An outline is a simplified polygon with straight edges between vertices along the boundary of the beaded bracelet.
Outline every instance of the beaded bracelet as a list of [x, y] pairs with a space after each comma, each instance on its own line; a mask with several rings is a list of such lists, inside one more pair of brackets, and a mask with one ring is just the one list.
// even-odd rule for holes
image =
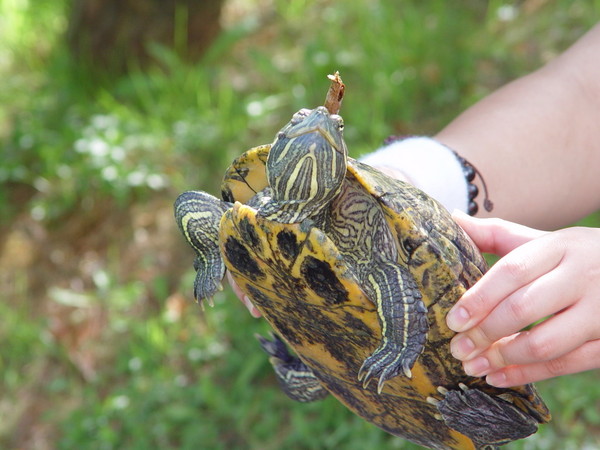
[[485, 210], [489, 212], [493, 210], [493, 203], [489, 198], [486, 184], [484, 179], [480, 172], [468, 161], [462, 157], [454, 150], [450, 149], [454, 154], [460, 163], [463, 169], [463, 173], [467, 181], [467, 187], [469, 203], [468, 206], [468, 215], [474, 216], [478, 211], [479, 207], [475, 199], [479, 193], [479, 190], [476, 185], [472, 183], [476, 176], [479, 176], [484, 190], [484, 200], [483, 205]]
[[[489, 212], [493, 210], [493, 202], [489, 199], [487, 186], [483, 177], [479, 171], [467, 160], [458, 154], [457, 152], [438, 141], [435, 141], [439, 144], [444, 146], [454, 154], [460, 164], [467, 183], [468, 209], [467, 211], [469, 215], [473, 216], [478, 212], [479, 208], [478, 204], [475, 200], [479, 193], [479, 189], [473, 182], [476, 176], [479, 176], [484, 190], [484, 200], [483, 205], [485, 210]], [[388, 145], [394, 142], [406, 139], [415, 136], [401, 136], [393, 135], [384, 140], [384, 145]]]

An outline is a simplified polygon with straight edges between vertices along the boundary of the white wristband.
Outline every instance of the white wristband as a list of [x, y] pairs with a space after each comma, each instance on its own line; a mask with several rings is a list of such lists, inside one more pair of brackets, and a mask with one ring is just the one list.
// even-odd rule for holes
[[457, 209], [467, 213], [469, 203], [468, 188], [462, 165], [453, 151], [437, 141], [428, 137], [410, 137], [392, 143], [360, 158], [360, 161], [375, 167], [400, 172], [408, 178], [411, 183], [440, 202], [450, 211]]

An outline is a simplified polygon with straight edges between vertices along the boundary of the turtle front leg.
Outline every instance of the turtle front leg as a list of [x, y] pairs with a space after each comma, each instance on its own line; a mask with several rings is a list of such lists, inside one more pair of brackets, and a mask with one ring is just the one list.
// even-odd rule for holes
[[382, 333], [382, 342], [372, 355], [365, 360], [359, 371], [358, 377], [366, 388], [372, 378], [379, 378], [377, 392], [381, 392], [386, 381], [401, 373], [410, 378], [413, 365], [424, 347], [428, 325], [426, 316], [427, 310], [422, 301], [421, 294], [413, 277], [407, 269], [395, 263], [383, 261], [370, 264], [370, 270], [364, 275], [363, 284], [371, 298], [375, 302]]
[[265, 352], [270, 356], [269, 360], [273, 367], [282, 390], [292, 399], [301, 402], [309, 402], [319, 400], [328, 395], [328, 391], [325, 389], [309, 367], [304, 364], [300, 359], [290, 354], [284, 342], [277, 336], [271, 333], [272, 340], [267, 339], [259, 335], [256, 336]]
[[205, 298], [212, 306], [212, 298], [217, 291], [222, 289], [221, 282], [225, 272], [225, 265], [220, 252], [218, 238], [220, 221], [224, 213], [230, 208], [231, 204], [224, 202], [209, 194], [199, 191], [189, 191], [180, 195], [175, 202], [174, 207], [175, 219], [182, 233], [188, 242], [196, 252], [196, 257], [194, 261], [194, 267], [197, 272], [194, 284], [194, 296], [200, 302]]

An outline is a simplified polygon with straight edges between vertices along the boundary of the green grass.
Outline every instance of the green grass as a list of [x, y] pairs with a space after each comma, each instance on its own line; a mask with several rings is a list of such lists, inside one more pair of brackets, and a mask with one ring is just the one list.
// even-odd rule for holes
[[[348, 87], [343, 107], [348, 145], [353, 156], [375, 149], [388, 134], [434, 133], [461, 110], [506, 81], [532, 70], [559, 52], [597, 20], [600, 2], [579, 0], [517, 3], [431, 0], [422, 2], [354, 0], [342, 3], [271, 0], [231, 2], [229, 26], [199, 64], [187, 64], [165, 49], [154, 49], [161, 66], [101, 83], [73, 63], [60, 37], [66, 23], [66, 2], [4, 0], [0, 2], [0, 71], [5, 89], [0, 89], [0, 342], [0, 446], [8, 448], [110, 449], [187, 448], [309, 449], [417, 448], [364, 423], [331, 398], [317, 404], [302, 405], [291, 402], [280, 392], [268, 363], [251, 335], [268, 330], [263, 322], [252, 319], [227, 290], [217, 298], [217, 306], [203, 313], [191, 300], [191, 254], [176, 231], [170, 205], [178, 192], [195, 187], [217, 193], [220, 175], [232, 158], [248, 147], [268, 142], [295, 110], [323, 103], [326, 87], [325, 75], [339, 69]], [[593, 448], [600, 445], [599, 386], [596, 371], [538, 384], [556, 419], [531, 438], [511, 445], [510, 449]], [[600, 226], [598, 215], [587, 218], [587, 226]]]

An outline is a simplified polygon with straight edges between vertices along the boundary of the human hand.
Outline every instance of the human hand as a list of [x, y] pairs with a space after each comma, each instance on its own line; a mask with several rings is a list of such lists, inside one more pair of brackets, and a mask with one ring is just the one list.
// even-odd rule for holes
[[250, 313], [253, 317], [257, 318], [261, 317], [261, 313], [258, 310], [253, 304], [249, 297], [244, 294], [241, 290], [228, 271], [227, 272], [227, 278], [234, 292], [239, 299], [246, 307]]
[[[498, 219], [476, 219], [461, 213], [454, 213], [454, 217], [482, 251], [496, 254], [502, 257], [472, 288], [467, 291], [447, 315], [447, 324], [453, 330], [459, 332], [451, 342], [451, 353], [462, 362], [465, 372], [473, 376], [486, 376], [487, 383], [499, 387], [508, 387], [600, 367], [600, 244], [600, 229], [588, 228], [568, 228], [553, 232], [544, 232]], [[528, 331], [519, 331], [535, 323]]]

